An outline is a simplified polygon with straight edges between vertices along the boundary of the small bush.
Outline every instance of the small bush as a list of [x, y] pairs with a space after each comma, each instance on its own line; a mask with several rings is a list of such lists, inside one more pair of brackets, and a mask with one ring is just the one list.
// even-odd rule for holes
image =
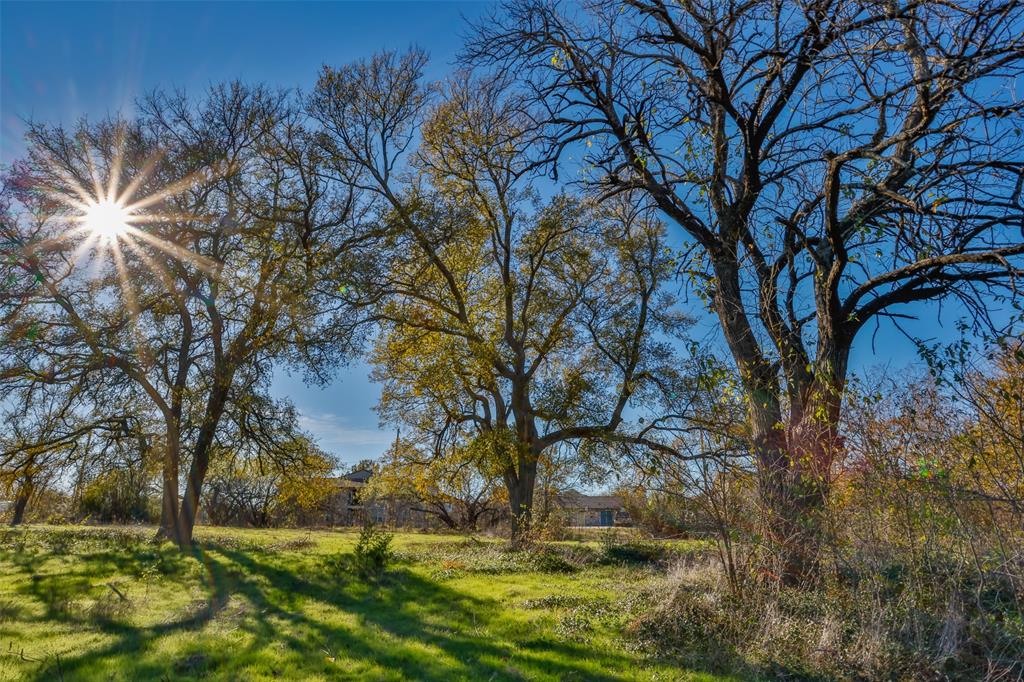
[[733, 611], [733, 605], [723, 604], [716, 593], [678, 587], [671, 590], [655, 608], [643, 614], [631, 624], [627, 632], [635, 647], [645, 652], [681, 659], [685, 664], [717, 671], [734, 669], [735, 642], [741, 638], [743, 614]]
[[590, 618], [583, 612], [579, 610], [572, 610], [561, 618], [556, 628], [556, 632], [564, 638], [574, 641], [585, 641], [593, 632], [594, 628]]
[[548, 596], [523, 602], [520, 607], [530, 609], [557, 610], [562, 612], [555, 630], [563, 638], [576, 641], [586, 641], [599, 626], [607, 631], [622, 633], [627, 628], [628, 624], [649, 608], [649, 602], [640, 592], [627, 585], [620, 585], [618, 596], [612, 599], [600, 596], [565, 595], [561, 594]]
[[612, 541], [602, 542], [601, 562], [607, 564], [645, 564], [656, 563], [664, 560], [668, 557], [669, 551], [663, 543], [638, 541], [620, 542], [615, 542], [613, 537]]
[[531, 552], [530, 562], [536, 571], [546, 573], [572, 573], [577, 571], [579, 567], [571, 562], [564, 556], [555, 549], [548, 547], [544, 547]]
[[358, 574], [364, 578], [375, 578], [382, 575], [394, 557], [391, 545], [393, 538], [392, 534], [374, 525], [368, 524], [362, 529], [354, 551], [354, 566]]

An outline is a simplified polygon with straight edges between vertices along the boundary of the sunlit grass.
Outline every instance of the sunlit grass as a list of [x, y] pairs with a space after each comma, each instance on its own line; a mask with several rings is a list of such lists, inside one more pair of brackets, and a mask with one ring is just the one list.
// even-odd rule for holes
[[560, 629], [565, 609], [523, 607], [548, 597], [571, 595], [613, 603], [625, 589], [658, 579], [656, 571], [634, 566], [594, 565], [574, 573], [448, 571], [430, 558], [433, 552], [468, 551], [463, 537], [398, 533], [394, 543], [400, 559], [379, 582], [368, 582], [328, 569], [324, 558], [353, 550], [355, 532], [199, 528], [196, 554], [182, 557], [169, 545], [151, 544], [152, 529], [90, 531], [65, 527], [36, 527], [0, 535], [0, 679], [213, 679], [284, 679], [647, 680], [712, 679], [645, 658], [626, 647], [617, 626], [598, 622], [579, 637]]

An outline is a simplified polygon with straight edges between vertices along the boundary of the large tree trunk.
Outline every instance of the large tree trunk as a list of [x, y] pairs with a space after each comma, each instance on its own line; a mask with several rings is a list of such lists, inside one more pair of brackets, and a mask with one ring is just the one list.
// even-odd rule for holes
[[759, 489], [762, 506], [761, 521], [771, 560], [770, 567], [773, 577], [786, 585], [799, 585], [813, 579], [817, 573], [823, 514], [828, 490], [816, 481], [802, 468], [781, 463], [789, 459], [789, 450], [770, 442], [757, 448], [759, 471]]
[[758, 474], [758, 489], [761, 506], [759, 522], [770, 561], [770, 569], [776, 578], [786, 583], [793, 583], [802, 580], [806, 568], [804, 559], [796, 556], [795, 546], [800, 539], [806, 539], [801, 531], [792, 488], [792, 469], [785, 430], [782, 427], [782, 416], [777, 394], [769, 394], [763, 390], [750, 392], [748, 417], [750, 422], [753, 452]]
[[183, 549], [191, 546], [193, 533], [199, 507], [203, 483], [209, 467], [209, 447], [196, 447], [188, 475], [185, 493], [182, 499], [180, 513], [177, 519], [177, 524], [180, 530], [179, 544]]
[[509, 497], [509, 503], [511, 515], [511, 533], [513, 543], [519, 544], [526, 540], [531, 527], [533, 506], [534, 489], [536, 480], [537, 466], [536, 460], [520, 462], [516, 469], [510, 468], [505, 473], [504, 478]]
[[[828, 473], [835, 447], [847, 346], [837, 344], [832, 329], [819, 342], [819, 357], [829, 361], [825, 366], [810, 366], [798, 339], [789, 338], [779, 325], [774, 328], [773, 338], [782, 357], [778, 364], [765, 357], [747, 318], [735, 254], [723, 252], [714, 261], [716, 284], [714, 303], [728, 344], [739, 369], [746, 395], [753, 454], [756, 462], [761, 510], [761, 534], [770, 556], [769, 569], [776, 579], [792, 586], [814, 578], [817, 572], [825, 507], [828, 495]], [[784, 418], [780, 370], [785, 373], [789, 414]], [[772, 306], [764, 306], [764, 318], [768, 324], [774, 319]]]
[[177, 518], [177, 524], [180, 530], [180, 534], [178, 542], [181, 547], [185, 549], [191, 546], [193, 533], [199, 507], [202, 487], [209, 465], [209, 451], [206, 449], [201, 452], [197, 451], [194, 455], [188, 475], [185, 493], [182, 499], [180, 513]]
[[29, 481], [24, 481], [19, 489], [17, 493], [10, 523], [11, 526], [21, 525], [24, 519], [24, 514], [33, 491], [33, 484]]
[[802, 584], [817, 577], [826, 524], [824, 517], [830, 489], [830, 469], [840, 446], [838, 435], [840, 391], [834, 387], [827, 392], [812, 393], [791, 409], [789, 419], [783, 422], [777, 400], [763, 400], [749, 411], [759, 477], [759, 490], [762, 507], [762, 531], [771, 555], [773, 575], [785, 585]]
[[201, 498], [203, 484], [209, 468], [210, 452], [217, 429], [226, 404], [228, 380], [220, 379], [208, 402], [205, 418], [196, 441], [196, 445], [187, 479], [186, 488], [177, 522], [180, 533], [178, 543], [183, 548], [190, 548]]
[[162, 494], [161, 517], [157, 537], [169, 540], [180, 545], [180, 534], [177, 522], [177, 517], [179, 505], [179, 495], [180, 435], [176, 424], [169, 424], [167, 428], [166, 449], [164, 455], [162, 475]]

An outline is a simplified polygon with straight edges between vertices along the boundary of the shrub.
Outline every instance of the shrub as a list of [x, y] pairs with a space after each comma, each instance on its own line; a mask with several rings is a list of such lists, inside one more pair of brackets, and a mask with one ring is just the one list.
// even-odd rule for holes
[[574, 641], [586, 641], [593, 632], [594, 628], [590, 618], [584, 613], [578, 610], [572, 610], [561, 618], [556, 628], [556, 632], [564, 638]]
[[651, 593], [655, 604], [633, 620], [625, 632], [632, 645], [642, 651], [679, 660], [683, 665], [730, 673], [748, 673], [754, 676], [848, 680], [975, 679], [1017, 679], [1024, 670], [1024, 631], [1019, 603], [1004, 589], [1007, 598], [998, 604], [985, 604], [963, 584], [953, 593], [937, 573], [928, 581], [902, 576], [884, 581], [868, 579], [855, 584], [832, 582], [808, 589], [777, 589], [750, 582], [741, 596], [729, 591], [723, 579], [708, 571], [691, 570], [668, 579], [663, 587]]
[[151, 495], [149, 485], [151, 472], [134, 466], [126, 466], [122, 468], [115, 468], [101, 473], [85, 485], [79, 501], [79, 514], [92, 520], [107, 523], [146, 523], [155, 522], [159, 517], [158, 499]]
[[702, 588], [694, 589], [689, 586], [674, 586], [666, 592], [654, 608], [646, 611], [629, 626], [626, 633], [634, 647], [652, 654], [677, 658], [686, 664], [716, 671], [734, 670], [735, 648], [736, 642], [741, 639], [742, 625], [742, 614], [733, 610], [734, 604], [724, 604], [720, 595]]
[[376, 578], [383, 574], [392, 560], [394, 555], [391, 545], [393, 538], [392, 534], [372, 524], [366, 524], [360, 533], [354, 552], [354, 566], [357, 573], [364, 578]]
[[548, 547], [542, 547], [531, 552], [529, 562], [535, 571], [546, 573], [572, 573], [578, 571], [578, 566], [571, 562], [564, 556], [555, 549]]
[[644, 564], [655, 563], [665, 560], [669, 553], [664, 543], [638, 541], [618, 542], [614, 536], [608, 536], [602, 540], [601, 555], [600, 559], [603, 564]]

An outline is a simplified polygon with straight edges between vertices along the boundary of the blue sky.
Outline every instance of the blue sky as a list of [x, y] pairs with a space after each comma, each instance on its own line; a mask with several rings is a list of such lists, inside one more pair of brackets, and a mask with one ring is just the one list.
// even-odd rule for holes
[[[130, 112], [135, 98], [149, 89], [179, 87], [195, 93], [211, 83], [237, 78], [280, 86], [310, 87], [322, 63], [340, 64], [386, 48], [404, 48], [415, 43], [432, 53], [431, 77], [439, 77], [451, 68], [465, 27], [462, 17], [476, 17], [489, 7], [483, 2], [275, 3], [25, 3], [4, 1], [0, 3], [0, 163], [8, 163], [22, 154], [23, 119], [69, 124], [80, 117], [99, 118], [122, 111]], [[347, 463], [380, 454], [395, 434], [379, 428], [373, 409], [380, 390], [366, 378], [367, 368], [358, 362], [340, 373], [331, 385], [323, 389], [307, 387], [300, 377], [278, 373], [274, 386], [275, 395], [290, 397], [302, 412], [303, 425], [317, 436], [321, 445]], [[892, 330], [882, 327], [873, 351], [869, 329], [860, 340], [854, 354], [854, 368], [882, 364], [903, 367], [915, 359], [912, 345]], [[924, 327], [913, 330], [927, 336], [944, 334], [930, 315]], [[713, 342], [717, 340], [716, 325], [709, 320], [699, 326]], [[954, 320], [949, 314], [944, 321], [948, 329]]]

